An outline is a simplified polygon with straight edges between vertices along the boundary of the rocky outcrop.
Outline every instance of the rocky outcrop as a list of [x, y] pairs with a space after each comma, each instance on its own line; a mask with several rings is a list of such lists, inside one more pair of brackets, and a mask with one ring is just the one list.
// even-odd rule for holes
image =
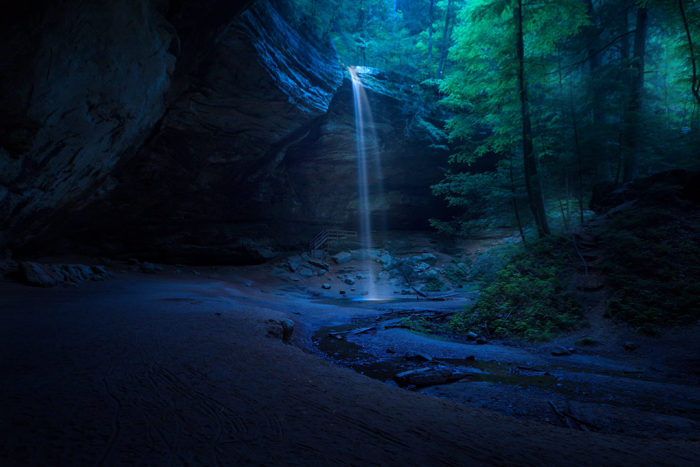
[[78, 264], [45, 264], [33, 262], [21, 262], [19, 265], [19, 278], [26, 284], [39, 287], [51, 287], [59, 285], [74, 285], [80, 282], [87, 281], [100, 281], [106, 279], [109, 274], [103, 266], [90, 266]]
[[3, 76], [0, 82], [0, 99], [3, 103], [0, 127], [0, 232], [16, 231], [18, 225], [33, 220], [35, 214], [50, 211], [81, 200], [114, 168], [123, 153], [136, 144], [161, 116], [165, 107], [164, 95], [167, 91], [175, 59], [168, 51], [173, 35], [161, 13], [155, 7], [155, 2], [132, 1], [69, 2], [68, 6], [55, 2], [42, 5], [45, 9], [24, 17], [28, 23], [14, 25], [2, 31], [1, 50]]
[[[28, 71], [20, 71], [2, 84], [2, 96], [14, 103], [6, 119], [16, 126], [0, 135], [0, 236], [0, 249], [7, 244], [20, 256], [80, 248], [85, 253], [132, 256], [165, 262], [244, 263], [264, 261], [274, 255], [275, 248], [302, 246], [322, 227], [337, 225], [354, 230], [357, 217], [357, 169], [352, 91], [349, 79], [345, 79], [333, 48], [308, 32], [298, 32], [277, 10], [274, 1], [260, 0], [236, 17], [247, 2], [203, 1], [199, 10], [190, 0], [172, 1], [167, 9], [159, 8], [160, 2], [126, 2], [118, 7], [101, 0], [83, 8], [74, 0], [65, 9], [49, 8], [44, 16], [33, 20], [39, 25], [52, 24], [25, 58], [32, 75], [25, 88], [12, 89]], [[382, 154], [382, 181], [387, 194], [371, 200], [376, 227], [421, 228], [442, 204], [431, 195], [429, 186], [443, 177], [439, 168], [447, 159], [440, 119], [421, 96], [420, 86], [370, 69], [362, 71], [375, 117], [377, 142]]]
[[[366, 89], [373, 116], [381, 162], [381, 180], [377, 180], [370, 186], [372, 215], [375, 227], [385, 226], [392, 229], [425, 229], [428, 225], [428, 218], [438, 216], [445, 204], [431, 195], [430, 186], [438, 182], [444, 174], [440, 167], [446, 167], [449, 152], [446, 146], [446, 136], [441, 129], [444, 121], [424, 96], [418, 84], [365, 67], [359, 74]], [[289, 208], [297, 218], [322, 225], [342, 225], [352, 228], [357, 221], [357, 164], [352, 87], [348, 78], [334, 98], [327, 115], [312, 133], [289, 149], [286, 168], [289, 181], [297, 202]], [[378, 196], [381, 187], [385, 196]]]

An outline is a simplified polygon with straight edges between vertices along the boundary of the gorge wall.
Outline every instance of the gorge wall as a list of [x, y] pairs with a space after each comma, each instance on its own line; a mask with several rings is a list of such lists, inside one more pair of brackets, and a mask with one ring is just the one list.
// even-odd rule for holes
[[[59, 252], [137, 256], [161, 261], [243, 263], [264, 260], [275, 249], [300, 247], [325, 226], [355, 227], [357, 188], [352, 90], [332, 46], [307, 31], [297, 31], [278, 11], [274, 2], [259, 0], [246, 9], [248, 2], [202, 2], [202, 11], [189, 2], [126, 2], [118, 7], [109, 2], [74, 2], [36, 12], [20, 12], [24, 29], [8, 32], [18, 47], [2, 49], [2, 63], [14, 65], [0, 86], [0, 97], [11, 104], [0, 138], [0, 248], [10, 248], [17, 257]], [[438, 114], [421, 106], [420, 87], [373, 71], [367, 75], [370, 99], [375, 117], [387, 197], [373, 204], [375, 214], [386, 218], [389, 228], [411, 229], [426, 228], [428, 218], [443, 207], [430, 193], [429, 184], [439, 181], [447, 156]], [[19, 47], [29, 40], [33, 47]]]

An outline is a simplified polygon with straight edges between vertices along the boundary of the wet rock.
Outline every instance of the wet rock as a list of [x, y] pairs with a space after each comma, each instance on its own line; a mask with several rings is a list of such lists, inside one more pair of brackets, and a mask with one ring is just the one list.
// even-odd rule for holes
[[306, 278], [312, 277], [315, 275], [312, 269], [304, 267], [299, 271], [299, 275], [300, 275], [303, 277], [308, 277]]
[[411, 295], [413, 293], [412, 290], [408, 289], [402, 289], [400, 293], [402, 294], [400, 295]]
[[28, 285], [43, 287], [51, 287], [62, 284], [76, 284], [83, 281], [92, 280], [94, 281], [103, 280], [108, 276], [107, 271], [101, 266], [89, 266], [77, 264], [44, 264], [33, 262], [21, 262], [19, 266], [20, 279]]
[[358, 279], [369, 279], [369, 275], [360, 273], [356, 273], [358, 274], [355, 274], [355, 278]]
[[140, 268], [141, 272], [152, 274], [154, 274], [163, 270], [163, 268], [152, 263], [148, 262], [143, 262], [145, 263], [140, 264]]
[[302, 258], [299, 256], [292, 256], [287, 259], [287, 268], [288, 268], [290, 272], [296, 272], [301, 268], [302, 262]]
[[323, 283], [322, 286], [323, 289], [327, 290], [331, 289], [331, 284], [327, 283]]
[[341, 265], [350, 262], [352, 259], [352, 254], [349, 252], [341, 252], [337, 254], [332, 256], [332, 258], [335, 262], [336, 264]]
[[346, 277], [344, 280], [344, 283], [348, 285], [353, 285], [355, 284], [355, 280], [350, 277]]
[[488, 341], [485, 337], [481, 336], [480, 336], [476, 338], [476, 344], [482, 345], [488, 343]]
[[475, 333], [471, 331], [469, 331], [466, 336], [468, 340], [476, 340], [478, 337], [479, 336]]
[[313, 266], [322, 269], [326, 271], [330, 270], [330, 265], [324, 262], [314, 258], [310, 257], [308, 259], [307, 257], [307, 262]]
[[419, 369], [406, 371], [398, 374], [393, 377], [394, 381], [401, 387], [412, 386], [421, 387], [451, 383], [471, 376], [476, 377], [485, 373], [477, 368], [455, 368], [453, 369], [445, 367], [425, 367]]
[[384, 253], [377, 258], [377, 262], [378, 262], [382, 265], [383, 269], [388, 269], [392, 266], [393, 259], [390, 254], [386, 253]]
[[416, 273], [422, 273], [426, 271], [430, 268], [429, 264], [425, 262], [419, 262], [413, 266], [413, 271]]
[[424, 253], [424, 254], [417, 256], [413, 257], [419, 262], [423, 262], [426, 263], [430, 266], [434, 266], [437, 262], [437, 258], [434, 254], [430, 253]]

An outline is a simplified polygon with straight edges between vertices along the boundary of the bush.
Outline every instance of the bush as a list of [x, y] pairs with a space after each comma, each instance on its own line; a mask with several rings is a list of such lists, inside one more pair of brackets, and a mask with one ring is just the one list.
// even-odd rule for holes
[[608, 304], [606, 315], [614, 320], [628, 323], [646, 334], [656, 334], [661, 326], [691, 324], [700, 319], [700, 219], [696, 209], [683, 209], [679, 205], [676, 210], [671, 203], [660, 206], [648, 206], [617, 213], [601, 234], [602, 244], [605, 249], [605, 260], [602, 266], [609, 284], [615, 291]]
[[498, 272], [493, 282], [485, 286], [473, 307], [456, 315], [451, 322], [452, 329], [459, 333], [466, 333], [470, 331], [489, 334], [498, 337], [508, 337], [532, 340], [549, 340], [558, 333], [576, 328], [585, 324], [580, 306], [569, 289], [575, 252], [570, 242], [561, 237], [551, 237], [535, 243], [513, 256], [504, 268]]

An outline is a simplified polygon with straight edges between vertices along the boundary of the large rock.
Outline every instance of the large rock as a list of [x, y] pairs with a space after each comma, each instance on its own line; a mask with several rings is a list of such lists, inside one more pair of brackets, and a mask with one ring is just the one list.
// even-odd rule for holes
[[103, 266], [89, 266], [77, 264], [45, 264], [26, 261], [19, 264], [20, 279], [29, 285], [43, 287], [51, 287], [63, 284], [76, 284], [80, 282], [90, 280], [94, 281], [103, 280], [107, 277], [107, 273]]

